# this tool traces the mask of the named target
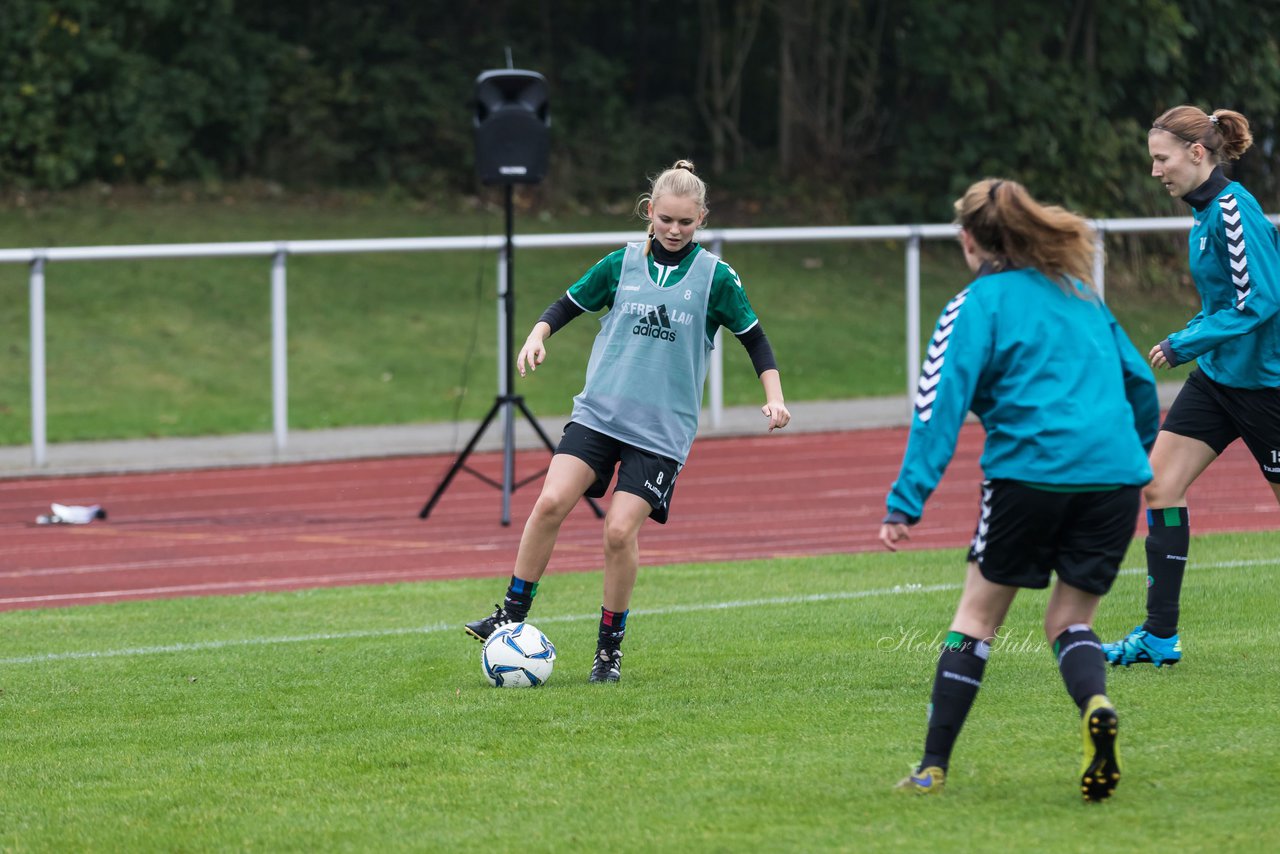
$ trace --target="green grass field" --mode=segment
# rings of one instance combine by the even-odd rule
[[[1109,690],[1121,713],[1125,776],[1113,800],[1085,806],[1078,794],[1078,720],[1039,631],[1045,593],[1026,592],[1016,601],[953,759],[948,789],[940,799],[916,799],[889,791],[920,753],[938,633],[946,630],[964,571],[959,550],[647,568],[640,575],[620,685],[587,685],[601,581],[596,573],[553,575],[540,590],[534,620],[560,647],[556,672],[542,689],[505,691],[484,686],[477,645],[457,628],[500,594],[501,579],[329,589],[283,594],[170,600],[0,614],[0,849],[8,851],[432,850],[616,851],[1043,850],[1256,850],[1280,816],[1271,781],[1280,756],[1273,725],[1280,711],[1280,637],[1274,632],[1276,555],[1274,534],[1198,536],[1184,588],[1184,662],[1174,669],[1111,670]],[[1140,542],[1099,616],[1100,635],[1118,638],[1141,614]]]
[[[50,442],[271,431],[270,263],[266,258],[53,263],[46,270],[48,436]],[[497,394],[495,254],[443,252],[297,257],[288,264],[289,425],[292,430],[481,418]],[[904,247],[899,243],[727,246],[723,256],[739,271],[779,359],[786,395],[792,401],[905,394]],[[396,200],[350,194],[315,203],[299,198],[185,199],[179,195],[128,201],[82,194],[24,207],[0,205],[0,245],[7,247],[494,234],[504,229],[499,210],[446,212]],[[24,265],[0,263],[0,334],[6,342],[5,370],[0,371],[0,445],[30,442],[28,271]],[[605,252],[600,249],[519,251],[516,261],[516,346],[544,309]],[[597,322],[585,316],[551,339],[547,368],[516,385],[534,411],[547,415],[564,414],[581,385]],[[1195,312],[1193,288],[1123,288],[1117,276],[1108,299],[1143,353]],[[969,279],[956,246],[926,241],[922,270],[922,337],[930,336],[938,311]],[[521,211],[516,232],[640,231],[640,224],[630,214],[553,216]],[[728,405],[758,403],[762,394],[746,355],[731,338],[726,344],[725,399]],[[714,224],[770,226],[767,220]]]

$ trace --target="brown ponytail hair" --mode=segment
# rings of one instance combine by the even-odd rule
[[[1092,260],[1095,249],[1093,228],[1081,217],[1061,207],[1040,205],[1019,182],[988,178],[974,183],[955,204],[956,221],[970,235],[980,248],[994,256],[997,269],[1012,267],[1032,267],[1055,280],[1068,293],[1077,292],[1070,280],[1076,279],[1092,287]]]
[[[1160,131],[1170,133],[1188,146],[1198,143],[1211,153],[1217,163],[1237,160],[1251,147],[1253,140],[1247,118],[1241,113],[1227,109],[1219,109],[1208,115],[1196,106],[1182,105],[1167,110],[1155,120],[1149,133]]]
[[[657,176],[653,181],[649,192],[641,195],[637,202],[636,211],[639,216],[648,222],[648,237],[653,237],[654,228],[647,211],[649,203],[654,202],[666,194],[695,199],[701,212],[705,215],[708,211],[706,203],[706,183],[696,174],[693,162],[686,159],[680,159]],[[646,239],[643,251],[646,256],[649,251],[649,241]]]

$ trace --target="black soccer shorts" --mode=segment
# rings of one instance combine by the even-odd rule
[[[1141,489],[1137,485],[1083,492],[1055,492],[1008,480],[994,480],[983,483],[981,514],[967,559],[977,563],[984,578],[993,583],[1023,588],[1042,589],[1047,586],[1054,570],[1062,582],[1089,593],[1104,594],[1111,588],[1137,525]]]
[[[1236,439],[1242,438],[1259,465],[1265,478],[1272,483],[1280,483],[1280,388],[1243,389],[1226,386],[1211,380],[1198,369],[1191,372],[1166,417],[1161,429],[1179,435],[1203,441],[1219,455]]]
[[[658,455],[626,443],[572,421],[567,424],[556,450],[557,454],[569,454],[586,462],[596,474],[597,479],[586,492],[587,497],[598,498],[604,496],[617,468],[618,480],[614,490],[637,495],[647,500],[651,506],[650,518],[661,524],[666,524],[676,479],[682,467],[676,460]]]

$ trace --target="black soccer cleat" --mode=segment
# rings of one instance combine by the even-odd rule
[[[621,649],[598,648],[593,664],[589,680],[592,683],[618,682],[620,678],[620,668],[622,653]]]
[[[493,614],[477,621],[466,623],[464,629],[468,634],[482,642],[487,640],[496,630],[502,627],[515,624],[523,621],[517,619],[506,610],[503,606],[495,604],[495,610]]]

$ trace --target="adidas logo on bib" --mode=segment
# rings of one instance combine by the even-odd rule
[[[672,327],[665,304],[652,309],[646,314],[641,316],[638,321],[633,327],[632,334],[668,341],[676,341],[676,332]]]

